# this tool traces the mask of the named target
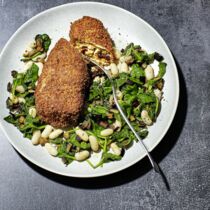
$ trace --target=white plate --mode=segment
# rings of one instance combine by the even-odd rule
[[[20,61],[20,57],[26,46],[34,37],[37,33],[47,33],[52,39],[51,49],[58,39],[62,37],[69,39],[68,35],[71,22],[85,15],[95,17],[101,20],[110,33],[118,48],[125,47],[127,43],[132,42],[140,45],[149,52],[156,51],[163,55],[167,64],[167,72],[165,76],[164,97],[162,104],[162,109],[157,121],[149,130],[149,135],[144,141],[147,147],[151,151],[156,147],[167,131],[174,117],[178,103],[179,91],[179,84],[177,71],[175,63],[170,51],[163,39],[150,25],[140,18],[129,12],[118,7],[106,4],[89,2],[73,3],[60,6],[47,10],[39,14],[32,18],[20,27],[10,39],[2,51],[0,58],[0,68],[1,66],[0,77],[1,80],[0,85],[1,94],[0,101],[0,117],[1,127],[10,142],[15,148],[20,153],[26,158],[35,164],[49,171],[66,176],[79,177],[95,177],[110,174],[126,168],[141,160],[145,155],[140,145],[134,144],[125,154],[122,160],[106,164],[102,167],[93,170],[86,162],[82,163],[75,162],[66,167],[59,158],[55,158],[49,155],[43,147],[39,146],[33,146],[29,140],[23,138],[22,134],[12,125],[5,122],[3,118],[9,114],[6,108],[5,102],[8,96],[8,92],[6,91],[7,83],[12,80],[10,73],[13,69],[20,70],[22,65]]]

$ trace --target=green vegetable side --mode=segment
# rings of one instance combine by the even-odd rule
[[[78,158],[78,153],[87,152],[83,154],[88,163],[91,167],[96,168],[108,162],[121,160],[126,150],[130,148],[135,140],[133,134],[123,120],[120,115],[114,103],[111,85],[108,79],[100,72],[99,76],[92,74],[93,81],[86,99],[87,103],[87,107],[84,112],[84,116],[82,120],[76,128],[72,128],[65,131],[56,138],[52,139],[48,138],[44,139],[40,137],[39,142],[43,147],[47,142],[55,147],[57,151],[56,156],[60,158],[67,165],[75,160],[79,161],[83,159]],[[116,83],[118,99],[121,106],[134,127],[143,140],[149,134],[147,129],[149,117],[150,124],[155,122],[160,111],[161,103],[161,98],[160,94],[164,85],[164,81],[163,77],[166,71],[166,63],[163,62],[163,57],[157,53],[148,54],[138,45],[132,43],[122,50],[122,56],[131,58],[128,64],[129,72],[121,72],[113,79]],[[24,137],[31,139],[36,131],[43,132],[46,126],[39,118],[36,114],[32,114],[31,110],[35,108],[34,92],[38,78],[39,66],[35,63],[44,61],[47,52],[51,43],[49,36],[45,34],[35,36],[34,44],[29,51],[25,52],[21,60],[25,62],[32,61],[33,63],[24,74],[12,71],[13,82],[9,83],[7,89],[10,93],[6,103],[10,113],[5,119],[9,123],[13,124],[23,133]],[[159,70],[157,75],[150,79],[147,79],[146,68],[155,61],[159,63]],[[101,152],[101,158],[95,166],[88,158],[92,152]],[[93,147],[93,141],[84,141],[78,133],[78,129],[83,131],[89,136],[95,137],[94,144],[99,147]],[[148,114],[146,122],[142,114],[144,110]],[[94,67],[90,66],[90,73]]]

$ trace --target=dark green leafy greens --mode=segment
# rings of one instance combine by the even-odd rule
[[[6,121],[16,126],[23,133],[25,137],[30,138],[32,137],[32,134],[34,130],[39,130],[44,129],[45,125],[40,121],[38,117],[32,118],[29,114],[29,108],[35,106],[34,93],[29,91],[36,86],[35,85],[35,84],[38,78],[38,65],[34,64],[25,72],[27,73],[19,73],[15,74],[12,85],[12,90],[11,94],[13,95],[13,98],[22,97],[24,97],[25,101],[25,103],[14,103],[12,99],[8,98],[7,100],[7,104],[9,104],[8,108],[10,109],[10,115],[4,118]],[[17,86],[22,86],[26,89],[24,93],[19,93],[15,90]],[[30,87],[30,89],[26,88]]]
[[[7,122],[15,126],[23,133],[24,137],[31,139],[34,130],[43,130],[46,126],[41,121],[38,116],[32,117],[29,113],[29,109],[35,106],[35,102],[34,93],[35,85],[38,79],[38,73],[39,69],[35,62],[29,67],[25,73],[19,73],[14,70],[11,73],[13,79],[12,83],[7,84],[9,85],[8,90],[12,96],[7,99],[6,104],[7,102],[7,107],[10,111],[10,114],[4,118]],[[41,35],[37,35],[35,39],[36,44],[34,47],[32,54],[23,61],[31,60],[32,57],[39,52],[47,52],[49,48],[51,41],[47,34],[43,34]],[[16,90],[17,86],[21,86],[24,90],[23,92],[19,92]],[[21,101],[18,99],[24,99]]]
[[[44,55],[45,52],[46,54],[50,46],[51,42],[51,41],[50,37],[46,34],[38,34],[37,36],[36,34],[34,46],[32,46],[30,50],[25,51],[24,55],[23,53],[23,59],[22,57],[21,61],[25,61],[24,62],[32,60],[33,61],[39,61],[43,58],[40,58],[41,55]],[[46,57],[45,55],[44,57]]]
[[[147,126],[142,119],[141,114],[142,110],[146,110],[154,123],[160,111],[161,105],[160,101],[154,91],[155,88],[162,89],[164,82],[163,77],[166,72],[166,63],[163,62],[163,57],[156,52],[149,54],[138,45],[131,43],[123,50],[123,56],[132,56],[132,61],[129,65],[130,69],[130,73],[121,72],[114,80],[119,94],[118,99],[121,106],[137,132],[143,140],[148,134]],[[105,163],[121,160],[123,156],[123,152],[131,146],[134,141],[136,141],[135,137],[120,115],[113,101],[112,88],[109,80],[105,77],[103,82],[93,81],[90,87],[86,102],[86,106],[79,127],[87,132],[87,134],[95,136],[102,152],[100,161],[95,165],[88,160],[86,161],[94,168],[101,166]],[[12,124],[18,128],[27,138],[31,139],[35,130],[43,130],[46,126],[40,120],[38,116],[34,117],[29,115],[29,109],[35,106],[34,90],[36,82],[38,78],[38,66],[34,63],[25,73],[19,73],[15,71],[12,72],[13,82],[9,84],[7,88],[13,97],[7,99],[7,106],[10,111],[10,115],[4,118],[7,122]],[[50,139],[49,142],[57,146],[57,157],[61,158],[66,165],[75,160],[75,153],[86,150],[90,152],[92,151],[90,142],[83,141],[76,133],[76,128],[71,128],[62,135],[54,139]],[[35,38],[35,47],[21,60],[25,61],[32,60],[38,56],[48,51],[51,41],[48,35],[44,34],[38,34]],[[157,76],[150,80],[146,80],[145,75],[145,70],[146,66],[152,64],[155,60],[159,63],[159,70]],[[117,155],[110,152],[110,145],[114,142],[122,150],[121,154]],[[115,131],[109,136],[102,136],[100,132],[106,128],[111,128]],[[16,86],[23,86],[25,91],[22,93],[16,91]],[[24,98],[25,102],[13,102],[20,97]]]

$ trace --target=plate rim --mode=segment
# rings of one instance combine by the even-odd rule
[[[159,144],[166,134],[170,127],[174,119],[177,110],[179,99],[180,92],[180,88],[178,72],[176,64],[173,56],[168,46],[165,41],[156,29],[143,19],[135,14],[125,9],[115,5],[99,2],[86,1],[82,2],[78,2],[68,3],[56,6],[45,10],[35,15],[29,19],[18,28],[9,39],[4,46],[0,54],[0,61],[2,56],[6,50],[8,46],[17,34],[26,26],[41,15],[45,14],[54,10],[71,5],[75,5],[90,4],[94,5],[95,4],[113,8],[119,10],[126,13],[131,16],[141,21],[155,33],[162,42],[169,56],[169,57],[172,61],[172,65],[175,70],[175,73],[176,93],[175,103],[168,122],[163,131],[156,142],[149,150],[150,152]],[[0,127],[6,137],[11,145],[25,158],[32,163],[41,168],[56,174],[68,177],[85,178],[92,178],[105,176],[113,174],[121,171],[130,167],[141,160],[146,156],[146,152],[138,158],[133,161],[129,162],[129,163],[118,168],[110,171],[97,173],[98,174],[88,174],[86,175],[66,173],[65,172],[61,172],[57,170],[49,168],[43,165],[26,154],[22,151],[16,146],[15,146],[13,142],[7,133],[2,124],[1,119],[0,122]]]

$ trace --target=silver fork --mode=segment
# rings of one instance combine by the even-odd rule
[[[154,160],[151,155],[147,148],[131,124],[120,106],[118,102],[116,94],[116,90],[115,83],[107,70],[101,66],[96,62],[90,58],[84,55],[82,56],[88,61],[100,68],[106,75],[110,81],[111,82],[113,95],[114,101],[121,115],[135,136],[148,157],[150,162],[152,166],[155,171],[156,172],[162,175],[162,173],[159,166],[158,165]]]

